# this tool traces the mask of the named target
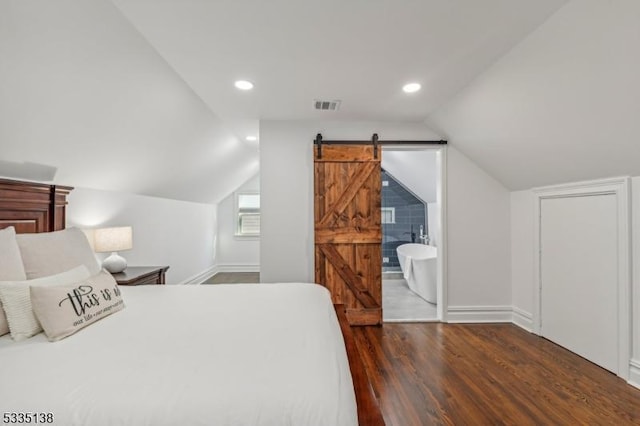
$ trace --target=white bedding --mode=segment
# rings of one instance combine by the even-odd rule
[[[23,342],[13,342],[8,335],[0,337],[0,412],[52,412],[56,425],[336,425],[357,425],[355,398],[342,335],[326,288],[311,284],[233,284],[196,286],[153,286],[121,287],[126,308],[59,342],[49,343],[43,333]]]

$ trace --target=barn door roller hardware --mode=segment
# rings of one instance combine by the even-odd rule
[[[397,145],[401,146],[412,145],[446,145],[448,141],[444,140],[379,140],[379,137],[377,133],[373,134],[371,139],[363,141],[353,140],[323,140],[321,133],[318,133],[313,142],[317,147],[317,158],[322,159],[322,145],[373,145],[374,158],[378,158],[378,147],[381,145]]]
[[[377,133],[374,133],[372,136],[372,142],[373,146],[374,158],[377,159],[378,157],[378,140],[379,138]]]
[[[322,135],[319,133],[318,133],[314,142],[315,145],[317,145],[317,158],[320,159],[322,158],[322,143],[323,145]]]

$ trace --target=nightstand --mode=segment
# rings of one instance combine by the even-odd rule
[[[145,285],[149,284],[154,285],[165,285],[165,274],[169,267],[169,266],[154,266],[150,267],[127,267],[123,272],[112,274],[118,285]]]

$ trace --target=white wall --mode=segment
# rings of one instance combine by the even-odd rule
[[[510,244],[510,203],[509,192],[497,181],[486,173],[454,147],[448,148],[447,181],[448,283],[448,295],[450,319],[459,320],[504,320],[511,317]]]
[[[441,139],[423,124],[409,123],[348,122],[305,122],[261,121],[261,150],[262,232],[260,250],[261,279],[265,282],[282,281],[314,281],[313,228],[313,163],[312,142],[317,132],[322,132],[324,139],[369,139],[372,133],[377,132],[381,139]],[[448,211],[449,303],[463,311],[456,319],[503,319],[503,309],[510,309],[511,301],[509,239],[509,192],[500,184],[475,165],[453,147],[448,147]],[[473,318],[469,316],[469,307],[476,307]]]
[[[167,275],[167,284],[177,284],[210,270],[214,264],[214,248],[213,243],[216,230],[216,205],[171,200],[120,192],[114,192],[81,188],[74,188],[69,197],[69,206],[67,210],[67,226],[75,226],[81,228],[96,228],[112,226],[133,226],[133,250],[121,252],[130,266],[170,266]],[[108,255],[99,254],[100,259]]]
[[[514,321],[522,327],[528,330],[532,330],[533,307],[534,265],[534,199],[531,190],[511,192],[511,267],[512,301],[514,312]]]
[[[255,271],[259,270],[260,255],[259,257],[260,241],[259,237],[237,237],[235,234],[236,229],[235,206],[235,193],[232,193],[218,204],[217,210],[218,214],[218,229],[216,266],[222,271]],[[235,192],[250,191],[260,192],[260,176],[257,174],[238,188]]]
[[[312,142],[319,131],[325,139],[350,139],[365,140],[370,139],[373,133],[378,133],[381,140],[388,139],[440,139],[437,135],[420,123],[356,122],[306,121],[260,121],[261,208],[262,222],[260,253],[261,280],[265,282],[290,281],[314,282],[314,271],[313,162]]]

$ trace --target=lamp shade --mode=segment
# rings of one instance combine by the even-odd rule
[[[96,229],[94,233],[94,237],[95,251],[100,253],[103,252],[114,252],[132,249],[132,227],[113,227],[111,228],[106,228]]]

